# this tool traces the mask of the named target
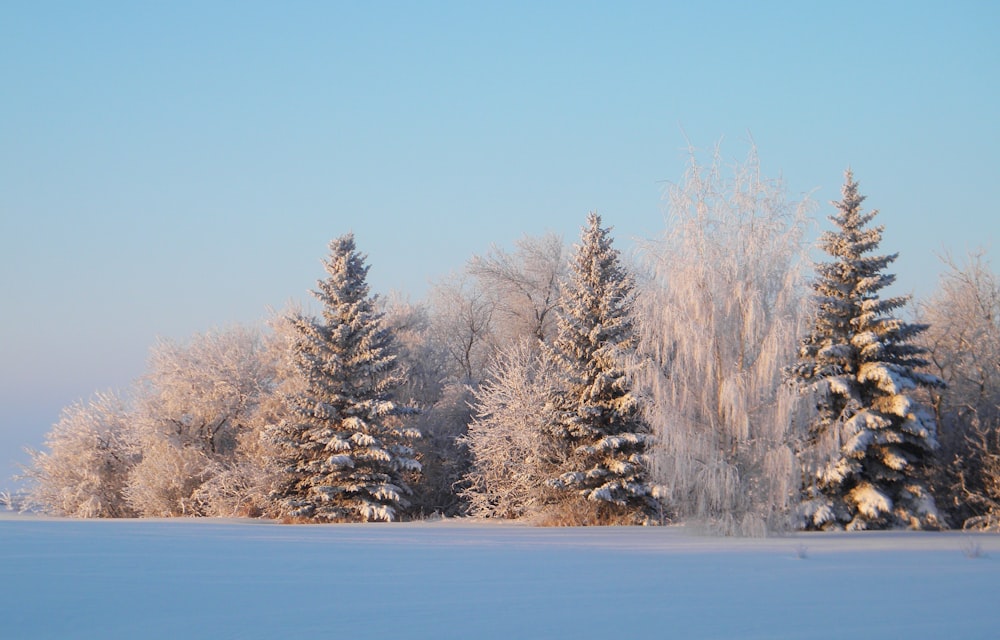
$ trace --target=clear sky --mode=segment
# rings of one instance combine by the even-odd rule
[[[740,160],[754,139],[766,174],[785,177],[791,197],[811,192],[823,223],[849,164],[886,228],[882,249],[902,253],[894,268],[904,292],[929,293],[941,268],[935,254],[986,247],[996,262],[1000,155],[1000,3],[994,2],[761,2],[7,2],[0,11],[0,489],[27,445],[37,447],[63,407],[101,390],[124,387],[144,369],[148,348],[158,336],[180,339],[216,327],[260,321],[290,301],[304,301],[319,276],[329,239],[351,230],[371,263],[370,282],[376,292],[402,291],[419,300],[431,281],[461,267],[471,255],[552,229],[574,242],[589,210],[600,211],[624,251],[662,229],[661,193],[665,182],[682,178],[688,144]]]

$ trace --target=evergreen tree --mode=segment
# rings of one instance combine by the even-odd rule
[[[634,280],[620,263],[618,250],[613,249],[609,229],[601,228],[601,217],[592,212],[572,262],[570,277],[561,294],[557,318],[557,335],[549,352],[561,376],[559,388],[554,395],[555,421],[548,430],[561,443],[567,462],[560,475],[550,481],[553,486],[573,492],[596,504],[598,521],[647,515],[655,508],[654,489],[648,481],[647,452],[652,443],[649,426],[642,419],[639,405],[624,367],[624,356],[634,350],[636,340],[630,313],[634,297]]]
[[[820,247],[835,260],[817,265],[815,317],[811,331],[802,342],[798,362],[789,369],[792,380],[817,393],[817,412],[810,425],[802,455],[804,474],[802,511],[807,529],[854,529],[935,526],[937,517],[933,499],[921,478],[937,444],[935,416],[913,396],[919,388],[942,384],[937,377],[917,371],[928,363],[921,357],[926,350],[910,342],[928,326],[903,322],[891,314],[908,303],[909,296],[879,298],[879,292],[893,282],[896,276],[883,272],[899,255],[876,255],[884,227],[868,225],[879,212],[862,213],[858,184],[848,170],[837,212],[829,218],[838,228],[821,236]]]
[[[353,234],[347,234],[330,243],[331,258],[324,262],[328,278],[319,282],[319,290],[312,293],[323,305],[322,320],[298,316],[291,318],[297,335],[291,355],[303,383],[302,390],[288,399],[291,416],[270,431],[284,475],[276,493],[282,511],[289,515],[323,521],[350,519],[391,521],[407,503],[403,495],[410,492],[403,475],[420,468],[410,444],[420,433],[402,426],[401,416],[411,411],[391,400],[391,394],[402,382],[397,366],[393,334],[383,326],[381,313],[377,312],[366,281],[368,269],[364,257],[356,251]]]

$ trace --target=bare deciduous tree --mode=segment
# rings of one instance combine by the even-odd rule
[[[422,467],[419,480],[414,489],[413,506],[424,514],[437,514],[451,516],[463,514],[466,507],[458,492],[463,484],[462,478],[470,469],[470,453],[461,440],[466,433],[473,416],[473,387],[455,379],[447,379],[437,402],[422,410],[415,423],[423,436],[416,446]]]
[[[933,402],[938,418],[944,471],[937,480],[938,488],[946,497],[955,522],[970,528],[1000,529],[1000,279],[992,270],[983,251],[969,255],[963,265],[945,256],[946,270],[935,294],[918,306],[919,320],[930,325],[920,341],[927,348],[931,371],[946,381],[946,388],[933,391]]]
[[[413,492],[411,500],[412,511],[419,514],[460,515],[464,506],[454,487],[468,469],[468,452],[456,440],[465,433],[471,417],[469,372],[480,368],[478,364],[472,365],[476,357],[454,357],[455,351],[449,352],[448,345],[455,347],[459,340],[443,328],[456,318],[455,309],[437,309],[446,316],[433,318],[427,304],[413,304],[397,298],[384,303],[386,326],[395,333],[400,363],[404,380],[396,392],[400,401],[419,409],[419,414],[407,417],[410,424],[423,434],[414,445],[422,469],[411,485]],[[476,350],[475,327],[465,337],[471,337],[472,352]],[[439,304],[443,303],[443,298],[436,298]]]
[[[496,339],[493,332],[493,316],[496,308],[495,303],[486,292],[472,279],[462,274],[440,281],[431,292],[431,301],[433,329],[436,339],[448,357],[454,377],[474,384],[481,380],[488,365],[496,350]]]
[[[553,232],[538,237],[524,236],[517,241],[513,254],[494,245],[485,256],[475,256],[469,261],[468,272],[478,280],[480,287],[494,299],[497,314],[496,331],[508,343],[532,336],[543,343],[554,335],[553,311],[558,303],[560,285],[567,273],[568,262],[563,240]]]
[[[412,303],[401,297],[391,297],[387,299],[379,299],[384,324],[396,337],[398,360],[403,373],[403,381],[396,391],[397,399],[406,404],[423,409],[436,403],[442,394],[444,380],[455,373],[448,366],[448,356],[444,347],[433,331],[430,309],[426,303]]]
[[[525,236],[518,241],[513,252],[493,246],[485,256],[474,256],[462,272],[439,282],[431,292],[429,309],[430,326],[420,350],[422,363],[414,365],[424,373],[438,373],[439,398],[423,398],[424,413],[418,420],[424,438],[417,446],[425,465],[421,485],[416,488],[416,502],[424,509],[454,513],[460,508],[455,495],[456,482],[469,470],[468,452],[455,440],[465,434],[471,417],[470,395],[487,376],[487,371],[499,351],[524,341],[536,350],[553,332],[553,309],[557,302],[560,280],[566,271],[566,258],[562,240],[552,233],[539,237]],[[435,362],[430,371],[421,368],[429,362]]]

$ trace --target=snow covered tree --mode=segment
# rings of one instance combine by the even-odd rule
[[[938,421],[941,446],[938,457],[943,463],[937,474],[938,507],[944,507],[942,498],[946,498],[952,522],[967,528],[1000,530],[1000,277],[991,269],[984,252],[970,254],[964,265],[945,258],[947,268],[935,293],[919,305],[920,320],[929,324],[929,329],[920,336],[920,342],[928,351],[929,369],[943,379],[947,387],[933,390],[933,403]]]
[[[645,245],[643,255],[651,273],[639,296],[637,323],[640,336],[641,373],[637,377],[648,420],[655,430],[654,480],[668,489],[668,504],[677,518],[695,522],[726,535],[761,535],[784,528],[797,486],[791,443],[796,394],[782,383],[781,369],[795,360],[801,302],[800,276],[809,201],[790,201],[782,181],[764,177],[753,148],[746,159],[727,165],[717,149],[710,164],[703,164],[693,151],[683,180],[665,190],[667,226],[659,238]]]
[[[139,515],[153,517],[187,515],[234,515],[230,512],[219,514],[215,510],[221,498],[219,482],[215,482],[210,492],[204,485],[220,474],[226,474],[240,464],[239,439],[254,427],[255,416],[262,401],[273,392],[275,368],[259,330],[239,326],[196,335],[186,342],[160,341],[152,348],[148,369],[139,386],[131,426],[141,459],[131,471],[126,489],[129,504]]]
[[[515,519],[537,514],[549,500],[554,490],[545,483],[564,461],[561,449],[545,432],[553,421],[550,403],[558,372],[549,359],[543,357],[535,346],[524,341],[501,351],[488,372],[487,380],[474,392],[474,416],[467,433],[460,441],[468,448],[471,459],[471,468],[464,478],[465,487],[460,494],[468,501],[470,513],[478,517]]]
[[[894,282],[895,276],[884,272],[898,255],[877,255],[884,227],[869,225],[878,212],[862,213],[862,197],[852,173],[848,170],[836,214],[829,217],[838,229],[821,236],[820,246],[834,261],[818,264],[814,284],[816,309],[811,329],[802,341],[798,361],[789,370],[792,380],[817,393],[817,413],[811,422],[801,458],[804,466],[802,514],[808,529],[848,528],[853,529],[937,526],[936,503],[922,480],[937,444],[935,415],[915,397],[919,389],[942,384],[938,377],[919,371],[929,363],[922,357],[926,350],[912,342],[928,326],[904,322],[891,314],[908,303],[909,296],[880,298],[879,292]]]
[[[657,508],[654,488],[648,480],[648,451],[652,443],[650,429],[644,420],[625,367],[626,358],[635,348],[636,341],[631,313],[634,296],[634,280],[621,263],[618,251],[613,248],[609,228],[601,228],[601,217],[591,212],[571,264],[570,277],[563,287],[557,312],[557,333],[549,352],[559,376],[559,384],[553,399],[554,418],[548,429],[566,455],[568,461],[551,480],[551,485],[586,499],[594,509],[597,522],[648,518]]]
[[[27,474],[38,482],[31,496],[36,506],[50,512],[79,517],[97,517],[203,515],[236,515],[235,510],[221,507],[237,501],[232,480],[237,468],[256,476],[264,467],[244,460],[238,444],[241,437],[253,429],[259,404],[271,394],[275,374],[270,355],[265,355],[259,332],[238,327],[194,336],[188,343],[161,341],[152,349],[148,371],[125,398],[112,394],[101,394],[89,403],[70,406],[48,437],[49,453],[33,453],[34,465]]]
[[[292,355],[305,389],[287,400],[291,415],[270,430],[269,436],[276,449],[276,460],[284,475],[274,495],[285,515],[319,521],[359,520],[393,520],[407,503],[404,497],[410,490],[405,480],[406,473],[420,471],[411,445],[420,433],[404,427],[402,418],[410,410],[392,399],[392,393],[401,383],[392,333],[385,328],[366,281],[368,270],[364,256],[356,250],[353,233],[331,241],[329,259],[324,262],[328,278],[320,281],[314,295],[323,305],[322,320],[300,315],[291,319],[297,333]]]
[[[114,393],[97,394],[90,402],[76,404],[64,410],[59,421],[48,435],[46,441],[49,452],[29,451],[33,462],[24,475],[31,482],[25,506],[58,516],[89,518],[108,517],[129,517],[135,515],[125,499],[124,490],[129,473],[138,460],[131,442],[130,415],[126,402]]]

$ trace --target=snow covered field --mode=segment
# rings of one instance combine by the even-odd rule
[[[287,526],[265,523],[209,520],[69,521],[0,515],[0,639],[57,638],[675,638],[1000,638],[1000,536],[959,534],[870,533],[845,535],[815,534],[757,540],[702,537],[678,527],[547,529],[457,521],[380,525]]]

